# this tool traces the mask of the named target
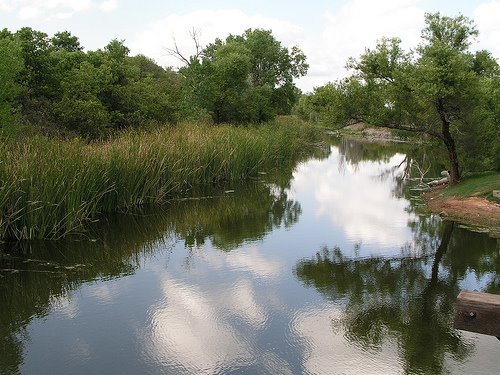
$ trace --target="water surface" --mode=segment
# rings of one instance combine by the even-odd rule
[[[407,373],[424,374],[459,373],[489,374],[498,372],[500,343],[493,337],[454,330],[451,323],[456,296],[462,288],[500,293],[499,254],[496,240],[423,212],[416,189],[418,167],[425,164],[423,151],[395,145],[381,146],[343,140],[281,175],[261,175],[260,179],[242,186],[199,192],[159,209],[105,217],[80,241],[34,242],[8,246],[0,264],[0,374],[91,374],[110,373],[133,374],[312,374]]]

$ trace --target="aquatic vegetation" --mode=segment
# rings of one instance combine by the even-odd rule
[[[99,213],[126,210],[140,205],[161,203],[195,186],[240,180],[257,175],[259,171],[270,170],[294,161],[313,143],[318,141],[321,133],[319,129],[297,121],[275,122],[259,126],[218,126],[185,124],[174,127],[164,127],[148,132],[131,131],[109,141],[89,144],[79,139],[63,141],[44,137],[32,137],[17,143],[5,139],[0,145],[0,239],[25,239],[46,238],[53,239],[84,230],[85,224]]]

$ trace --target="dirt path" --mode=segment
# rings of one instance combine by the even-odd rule
[[[500,205],[480,197],[472,197],[464,199],[453,197],[444,197],[439,194],[440,188],[436,188],[424,194],[423,197],[429,208],[432,212],[437,213],[445,218],[457,221],[488,228],[492,234],[500,236]]]

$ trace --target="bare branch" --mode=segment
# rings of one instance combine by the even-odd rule
[[[172,56],[176,58],[181,61],[187,65],[189,65],[189,61],[180,51],[176,42],[175,38],[173,38],[174,46],[173,48],[166,47],[164,48],[168,55]]]
[[[195,29],[193,26],[193,28],[190,32],[190,36],[192,40],[193,40],[195,44],[196,52],[195,57],[198,58],[203,56],[203,52],[204,48],[201,45],[199,41],[201,32],[200,31],[199,29]]]
[[[173,48],[169,47],[164,47],[164,48],[168,55],[175,57],[186,65],[190,65],[190,59],[193,58],[198,59],[203,56],[204,48],[199,41],[201,32],[193,27],[189,34],[194,43],[195,47],[195,55],[190,58],[187,57],[181,52],[175,39],[173,36]]]

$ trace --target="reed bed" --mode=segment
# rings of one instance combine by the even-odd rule
[[[70,234],[84,231],[86,224],[100,213],[125,210],[146,204],[160,204],[194,186],[241,180],[255,175],[260,171],[277,168],[298,158],[303,151],[319,140],[320,131],[306,124],[288,121],[284,123],[277,122],[256,127],[213,126],[185,124],[170,128],[163,128],[149,132],[127,132],[110,141],[90,144],[78,139],[64,141],[42,137],[33,137],[18,143],[7,140],[0,141],[0,239],[56,239]]]

